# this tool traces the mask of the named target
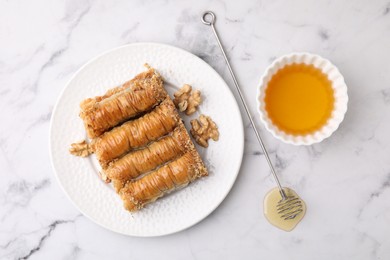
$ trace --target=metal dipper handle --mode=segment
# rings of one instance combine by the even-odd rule
[[[275,180],[283,200],[288,199],[281,185],[277,175],[270,159],[268,153],[261,137],[256,127],[251,115],[248,107],[242,93],[234,73],[231,67],[228,59],[225,52],[218,35],[214,25],[216,20],[216,17],[214,13],[210,11],[206,11],[202,16],[201,21],[206,25],[211,26],[213,32],[222,53],[236,88],[243,105],[256,136],[259,143],[264,153],[266,159],[271,170],[273,176]]]

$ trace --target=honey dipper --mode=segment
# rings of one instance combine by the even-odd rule
[[[287,231],[289,231],[293,229],[303,217],[306,209],[305,204],[301,198],[292,190],[288,188],[283,188],[281,185],[266,148],[253,120],[248,107],[231,66],[225,52],[214,25],[216,20],[215,13],[208,11],[202,15],[201,20],[204,24],[211,27],[217,42],[222,53],[242,103],[256,136],[259,143],[263,151],[268,164],[277,185],[280,197],[274,204],[270,199],[268,205],[271,205],[271,208],[267,207],[269,211],[275,212],[275,214],[270,214],[267,217],[267,211],[265,214],[268,220],[274,225]],[[272,197],[272,191],[265,197],[268,198]],[[283,225],[287,223],[288,224],[284,229]],[[273,215],[277,215],[276,219]],[[268,203],[266,199],[265,204]],[[287,222],[283,223],[283,221]]]

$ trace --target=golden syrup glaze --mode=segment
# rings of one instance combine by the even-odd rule
[[[288,134],[297,135],[304,135],[312,133],[322,128],[331,116],[334,106],[334,95],[331,81],[327,77],[321,70],[316,68],[312,65],[294,63],[286,66],[276,72],[269,82],[265,91],[265,108],[272,123],[280,130]]]

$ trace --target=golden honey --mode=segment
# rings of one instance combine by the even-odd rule
[[[278,128],[288,134],[297,135],[304,135],[312,133],[320,129],[325,125],[330,117],[334,107],[334,95],[331,82],[323,72],[312,65],[294,63],[286,66],[279,70],[271,79],[265,91],[265,108],[271,121]]]
[[[293,230],[296,226],[302,219],[305,215],[306,211],[306,206],[304,202],[300,199],[302,207],[301,208],[302,212],[294,218],[290,219],[284,219],[278,212],[277,208],[279,203],[282,199],[281,195],[278,188],[274,188],[265,196],[264,203],[263,208],[264,206],[264,214],[267,220],[273,225],[287,232]],[[283,189],[288,197],[291,196],[298,198],[299,197],[294,190],[287,188],[283,188]]]

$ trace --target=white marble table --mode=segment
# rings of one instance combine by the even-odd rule
[[[345,0],[315,1],[145,1],[11,1],[1,0],[0,8],[0,259],[264,259],[390,259],[390,6],[389,1],[349,1]],[[302,223],[292,232],[286,233],[273,227],[265,220],[262,210],[262,200],[266,192],[275,186],[261,152],[246,119],[246,145],[244,159],[239,176],[231,192],[219,208],[206,219],[192,228],[170,236],[146,239],[122,236],[103,229],[82,216],[67,199],[55,180],[49,159],[48,140],[50,118],[54,104],[65,84],[76,70],[89,59],[108,49],[128,43],[149,41],[171,44],[185,49],[201,57],[217,70],[232,88],[232,83],[210,30],[200,22],[200,14],[209,8],[217,13],[217,26],[239,80],[254,113],[256,86],[266,66],[276,57],[294,51],[307,51],[320,54],[335,63],[344,75],[349,88],[350,104],[345,120],[333,136],[322,143],[307,147],[297,147],[281,143],[265,131],[256,117],[256,122],[261,130],[283,182],[297,191],[307,201],[308,211]]]

